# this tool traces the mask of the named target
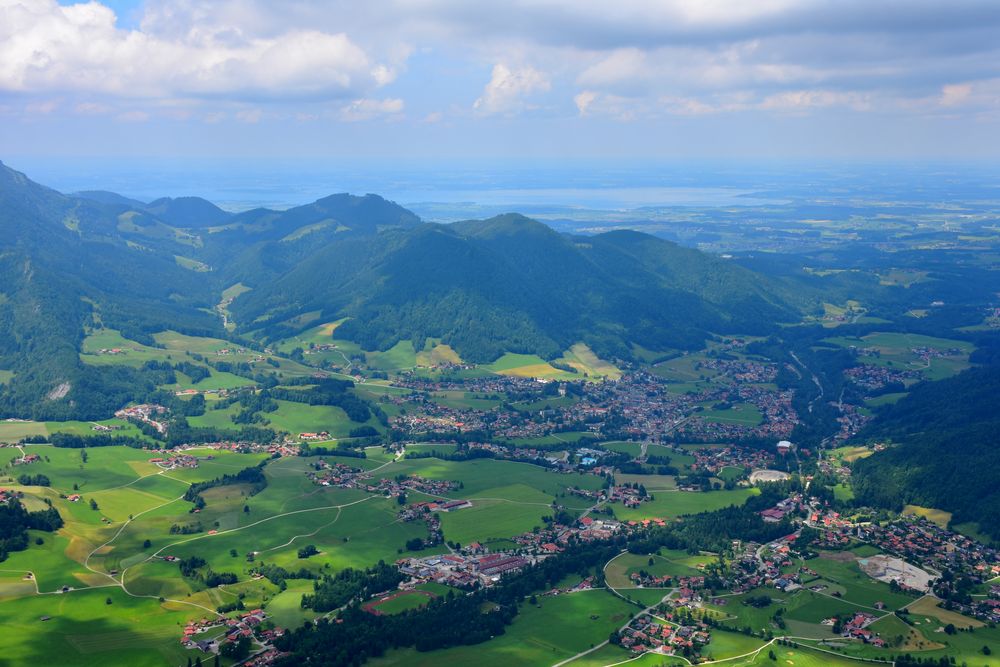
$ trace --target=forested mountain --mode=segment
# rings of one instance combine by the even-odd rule
[[[104,204],[129,207],[137,209],[143,209],[146,205],[144,202],[123,196],[117,193],[103,190],[90,190],[72,193],[71,196],[81,199],[89,200]]]
[[[78,354],[85,326],[100,322],[138,340],[148,339],[150,333],[168,328],[205,332],[220,330],[216,319],[199,309],[215,302],[211,289],[192,272],[179,267],[173,257],[130,244],[114,233],[114,212],[97,203],[68,197],[39,185],[0,162],[0,369],[14,371],[14,377],[0,391],[0,414],[40,418],[93,417],[108,415],[105,403],[119,401],[120,393],[137,381],[130,370],[98,371],[80,364]]]
[[[219,269],[220,277],[228,284],[239,282],[255,285],[274,280],[319,249],[349,237],[373,235],[382,230],[413,227],[420,224],[420,219],[410,211],[377,195],[354,196],[347,194],[336,194],[309,204],[282,211],[259,208],[233,216],[222,229],[201,236],[204,246],[199,253],[205,262]]]
[[[154,201],[142,207],[148,213],[173,226],[187,228],[199,228],[215,226],[224,224],[232,215],[214,204],[204,199],[197,197],[188,197],[172,198],[166,197]]]
[[[229,306],[239,334],[270,340],[294,333],[293,318],[316,310],[329,319],[350,318],[337,332],[369,349],[387,349],[401,340],[413,340],[419,349],[427,337],[440,337],[468,361],[489,362],[507,352],[535,353],[550,358],[582,340],[602,356],[630,357],[636,344],[652,350],[699,348],[709,333],[767,333],[776,322],[797,320],[802,302],[787,288],[737,264],[641,233],[621,231],[586,237],[562,234],[517,214],[447,225],[425,224],[413,213],[376,195],[335,195],[285,211],[258,209],[232,215],[199,198],[165,198],[146,204],[100,190],[70,197],[32,182],[20,173],[0,165],[0,369],[15,373],[0,390],[0,413],[35,418],[98,418],[125,403],[142,380],[138,371],[120,367],[98,371],[79,362],[79,349],[88,326],[119,329],[127,338],[150,343],[150,334],[167,329],[223,336],[220,319],[211,313],[224,288],[241,281],[251,289]]]
[[[858,502],[900,509],[907,503],[953,511],[953,523],[978,522],[980,530],[1000,541],[1000,490],[996,483],[996,472],[1000,467],[1000,413],[997,409],[997,398],[1000,394],[1000,365],[995,365],[997,359],[990,359],[994,364],[968,370],[953,378],[920,384],[904,399],[881,410],[878,418],[863,436],[874,439],[889,439],[896,444],[889,449],[857,462],[854,474],[854,486]]]
[[[763,332],[777,321],[795,319],[795,310],[782,290],[765,279],[727,261],[637,232],[614,232],[591,237],[564,236],[537,222],[512,214],[486,220],[391,230],[372,236],[353,236],[315,250],[275,281],[259,285],[233,303],[236,320],[273,338],[292,333],[284,323],[303,312],[320,311],[328,318],[351,317],[337,332],[369,349],[386,349],[400,340],[411,339],[419,347],[426,337],[440,337],[471,362],[491,361],[507,351],[555,355],[579,340],[585,341],[601,355],[629,357],[631,342],[650,349],[693,348],[702,344],[708,332]]]

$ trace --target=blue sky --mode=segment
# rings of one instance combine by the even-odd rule
[[[84,3],[50,0],[0,0],[0,159],[22,156],[303,157],[394,159],[540,158],[641,159],[995,159],[1000,152],[1000,5],[993,1],[961,0],[946,3],[917,0],[758,0],[753,3],[715,0],[512,0],[500,4],[459,0],[378,0],[362,3],[337,0],[107,0]]]

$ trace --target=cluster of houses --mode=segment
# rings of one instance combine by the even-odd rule
[[[217,652],[226,643],[238,641],[242,638],[247,638],[264,646],[283,634],[283,630],[276,628],[264,628],[268,617],[267,613],[261,609],[255,609],[231,618],[227,617],[205,618],[187,623],[180,640],[183,647],[210,652]],[[212,638],[197,638],[218,629],[223,629],[223,635]]]
[[[16,502],[23,496],[23,493],[15,490],[0,488],[0,504],[4,504]]]
[[[776,523],[781,521],[789,515],[793,515],[806,510],[811,509],[801,494],[793,494],[793,495],[780,501],[773,507],[765,509],[759,513],[765,522],[769,522]]]
[[[840,414],[838,415],[837,420],[839,426],[838,431],[834,436],[835,443],[842,443],[853,437],[875,418],[874,416],[862,410],[861,406],[843,402],[830,402],[834,407],[838,408]]]
[[[922,346],[918,346],[910,348],[910,353],[918,357],[921,361],[928,362],[932,359],[937,358],[941,358],[961,356],[965,356],[965,354],[960,348],[951,348],[941,349]]]
[[[694,370],[710,369],[716,371],[739,383],[770,383],[775,381],[778,369],[775,364],[752,360],[727,359],[712,357],[708,357],[694,364]]]
[[[912,369],[902,369],[870,364],[862,364],[857,366],[845,369],[843,373],[850,381],[869,392],[878,391],[889,385],[903,384],[908,380],[920,379],[919,371]]]
[[[98,432],[104,433],[116,431],[121,429],[123,427],[121,425],[113,424],[105,424],[95,423],[91,425],[91,430]]]
[[[167,414],[167,408],[163,406],[155,404],[141,404],[139,405],[123,408],[115,412],[115,417],[132,421],[136,421],[148,424],[154,428],[158,433],[163,434],[167,432],[167,425],[165,421],[160,421],[160,416]]]
[[[199,458],[182,452],[165,457],[155,457],[150,459],[149,462],[156,465],[162,469],[167,470],[182,468],[187,468],[191,469],[199,467]],[[210,459],[214,457],[209,456],[205,459]]]
[[[316,470],[305,473],[318,486],[349,488],[355,487],[364,472],[361,468],[352,467],[339,462],[331,463],[322,459],[313,466]],[[369,479],[367,475],[362,479]]]
[[[821,458],[817,463],[817,469],[820,473],[837,477],[841,482],[845,482],[850,479],[852,472],[850,467],[843,464],[840,460],[831,458]]]
[[[642,502],[653,500],[641,484],[629,484],[617,485],[606,489],[590,490],[577,487],[567,487],[566,492],[572,495],[597,502],[621,502],[627,507],[634,508],[640,506]]]
[[[857,527],[857,535],[860,539],[907,560],[942,571],[946,569],[962,573],[978,583],[1000,575],[1000,552],[966,536],[940,527],[922,518],[904,516],[886,525],[868,524]]]
[[[858,612],[853,614],[850,618],[843,620],[835,618],[828,618],[823,621],[824,625],[836,626],[839,620],[840,626],[840,635],[843,637],[856,639],[880,648],[886,647],[886,642],[874,632],[868,629],[868,627],[878,619],[874,615],[864,612]]]
[[[677,431],[689,439],[707,442],[716,442],[722,440],[737,440],[747,438],[779,439],[788,437],[799,423],[798,415],[792,405],[793,390],[782,391],[755,384],[739,384],[735,388],[705,392],[701,402],[726,399],[754,405],[759,410],[763,417],[760,424],[752,424],[745,422],[722,422],[693,413]]]
[[[728,467],[737,467],[755,469],[766,469],[774,462],[774,456],[765,450],[730,445],[730,446],[693,449],[689,452],[696,460],[691,466],[691,470],[704,470],[714,474]]]
[[[631,485],[616,485],[607,490],[607,500],[612,503],[617,502],[622,502],[626,507],[633,508],[637,508],[643,502],[652,500],[652,496],[647,493],[645,487],[636,483]]]
[[[322,353],[336,350],[338,346],[332,343],[323,343],[321,344],[311,344],[304,352],[305,355],[309,355]]]
[[[214,354],[221,357],[234,356],[248,356],[251,358],[247,360],[250,363],[255,363],[264,362],[267,358],[265,355],[255,351],[240,347],[241,348],[223,348],[215,351]],[[271,354],[270,350],[265,350],[266,354]]]
[[[434,512],[431,506],[432,503],[421,502],[404,506],[397,514],[397,518],[404,522],[411,522],[420,520],[424,521],[428,531],[428,535],[423,541],[423,547],[426,548],[438,545],[444,542],[444,538],[441,526],[440,515]]]
[[[187,388],[173,392],[176,397],[191,397],[199,394],[204,396],[215,395],[219,396],[221,398],[228,396],[229,390],[224,388],[202,389]],[[241,391],[248,391],[253,389],[255,387],[241,387]]]
[[[595,518],[586,516],[579,519],[574,525],[568,526],[556,523],[551,524],[546,528],[524,533],[511,538],[520,548],[523,553],[541,557],[561,552],[571,540],[586,542],[609,539],[623,529],[623,525],[616,520],[605,518]]]
[[[436,480],[424,478],[417,475],[403,476],[396,478],[381,478],[373,483],[366,481],[371,475],[355,475],[353,488],[358,488],[373,493],[390,496],[404,495],[411,491],[415,491],[434,496],[442,496],[460,488],[460,483],[446,480]],[[434,511],[448,511],[471,506],[471,502],[467,500],[444,500],[426,504]]]
[[[401,573],[411,578],[403,587],[411,586],[421,583],[431,581],[468,590],[480,586],[484,587],[494,585],[504,575],[519,571],[530,564],[529,560],[520,555],[504,552],[488,553],[480,555],[463,552],[417,558],[409,558],[399,559],[396,563]]]
[[[460,391],[477,395],[494,397],[511,394],[524,395],[538,394],[541,390],[539,383],[532,378],[516,376],[498,375],[490,375],[472,378],[455,377],[444,374],[432,376],[421,375],[405,372],[395,379],[394,385],[423,393],[449,392]],[[463,365],[450,365],[449,368],[461,368]]]
[[[11,461],[12,465],[17,466],[30,464],[36,462],[40,460],[40,455],[32,453],[30,454],[24,454],[23,456],[15,458]]]
[[[691,621],[691,625],[680,625],[664,621],[647,614],[641,614],[634,619],[617,635],[617,643],[637,655],[649,652],[671,655],[681,653],[688,656],[697,655],[701,647],[710,641],[709,629],[704,623]]]
[[[472,507],[471,501],[464,499],[449,499],[444,496],[461,488],[461,482],[430,479],[416,475],[402,476],[395,478],[380,478],[372,481],[372,475],[366,471],[338,462],[331,463],[321,459],[313,466],[314,470],[305,472],[315,485],[321,486],[359,489],[370,493],[388,496],[403,496],[412,491],[432,496],[439,496],[441,500],[415,503],[409,507],[412,512],[435,511],[447,512]]]
[[[327,441],[331,439],[329,432],[325,431],[319,432],[307,432],[299,433],[297,437],[301,440],[312,441]]]
[[[540,437],[564,431],[580,431],[603,435],[609,416],[614,415],[613,425],[615,437],[661,439],[682,424],[684,434],[703,440],[750,437],[786,437],[799,421],[791,403],[792,391],[776,391],[767,385],[775,376],[777,367],[759,362],[710,359],[702,363],[727,375],[729,386],[710,387],[688,394],[671,393],[664,378],[642,371],[630,371],[617,380],[581,384],[577,390],[580,399],[568,405],[547,406],[535,412],[514,411],[500,406],[488,410],[451,407],[435,401],[432,393],[440,391],[480,392],[492,396],[532,396],[537,400],[544,400],[539,383],[530,379],[497,376],[465,381],[405,377],[396,384],[413,389],[414,393],[387,399],[407,409],[393,420],[393,427],[413,438],[429,432],[449,433],[487,431],[497,438]],[[730,399],[751,403],[766,416],[761,425],[731,422],[722,423],[691,416],[700,403]]]
[[[734,593],[743,593],[766,586],[774,587],[784,591],[793,591],[800,587],[799,574],[786,572],[794,563],[789,545],[795,536],[789,535],[765,546],[752,542],[744,543],[734,542],[735,554],[725,578],[725,588]]]

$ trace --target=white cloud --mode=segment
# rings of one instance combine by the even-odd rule
[[[480,3],[463,0],[380,0],[374,4],[335,0],[143,0],[135,29],[120,28],[112,11],[96,0],[61,7],[56,0],[0,0],[0,93],[22,94],[13,107],[22,113],[40,100],[59,99],[52,113],[111,114],[141,106],[158,117],[235,118],[248,107],[263,107],[263,118],[402,118],[401,90],[427,92],[406,93],[408,107],[422,110],[410,119],[414,124],[439,120],[426,109],[446,109],[448,119],[468,114],[470,98],[478,115],[511,116],[540,104],[532,98],[554,89],[545,99],[543,113],[629,119],[670,115],[703,115],[747,111],[806,114],[822,108],[957,115],[998,109],[995,81],[1000,77],[1000,17],[995,0],[881,0],[760,0],[738,3],[727,0],[513,0],[503,3]],[[467,73],[493,67],[486,87]],[[447,85],[420,87],[421,77],[445,81]],[[544,64],[544,72],[523,63]],[[170,102],[185,110],[169,112]]]
[[[573,99],[578,111],[581,116],[587,115],[588,110],[598,98],[599,94],[593,91],[585,90],[577,94]]]
[[[53,0],[0,0],[0,90],[27,92],[80,90],[122,97],[175,98],[235,98],[286,99],[291,97],[331,99],[358,96],[394,80],[394,70],[374,60],[344,33],[328,33],[301,26],[263,37],[245,32],[235,26],[218,26],[209,21],[162,33],[152,31],[163,22],[152,21],[141,30],[118,30],[113,12],[98,2],[61,6]]]
[[[784,92],[769,96],[756,107],[764,110],[795,111],[802,111],[812,108],[839,106],[847,107],[857,111],[866,111],[872,108],[870,96],[855,92],[847,92],[823,90],[799,90]]]
[[[238,121],[250,124],[257,124],[261,119],[264,113],[259,109],[247,109],[238,111],[235,116]]]
[[[534,93],[548,91],[551,87],[549,80],[543,73],[528,65],[513,69],[502,63],[497,63],[493,68],[491,78],[482,95],[474,102],[474,109],[485,114],[510,113],[522,110],[526,105],[524,98]]]
[[[381,116],[389,117],[403,113],[405,105],[402,99],[395,98],[377,99],[362,98],[353,101],[341,109],[341,119],[349,121],[361,121]]]
[[[943,106],[952,106],[959,105],[968,100],[972,92],[972,86],[969,84],[949,84],[942,87],[939,103]]]
[[[637,82],[648,78],[652,73],[644,51],[634,48],[616,50],[611,53],[579,74],[577,81],[580,85],[604,88],[616,88],[622,85],[630,87]]]

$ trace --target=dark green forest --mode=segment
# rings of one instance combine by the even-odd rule
[[[996,483],[1000,462],[1000,411],[997,406],[1000,393],[1000,365],[988,365],[968,370],[953,378],[919,385],[905,399],[880,411],[878,418],[868,430],[861,434],[864,439],[894,442],[890,448],[856,463],[853,479],[858,503],[900,509],[907,503],[953,511],[953,523],[978,522],[980,531],[1000,540],[1000,488]]]

